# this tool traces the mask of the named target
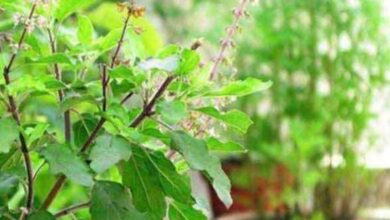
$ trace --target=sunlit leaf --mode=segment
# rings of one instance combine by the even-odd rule
[[[225,142],[223,142],[215,138],[211,137],[210,137],[206,139],[206,140],[208,148],[211,151],[229,153],[242,153],[247,151],[243,146],[237,143],[231,141]]]
[[[131,155],[131,144],[125,139],[121,137],[107,134],[100,136],[96,139],[95,146],[92,148],[89,159],[92,161],[90,165],[93,170],[98,173],[101,173],[117,163],[122,160],[128,160]]]
[[[27,140],[27,144],[30,146],[33,142],[40,139],[44,134],[49,126],[49,124],[45,123],[39,123],[34,127],[28,136]]]
[[[140,63],[139,66],[142,69],[146,71],[153,70],[153,69],[162,70],[167,72],[171,72],[175,71],[178,67],[180,58],[176,55],[173,55],[163,59],[155,58],[151,58]]]
[[[218,89],[205,92],[204,96],[214,97],[233,96],[244,96],[248,95],[268,89],[272,84],[272,82],[266,81],[268,82],[264,82],[258,79],[252,78],[246,78],[245,80],[241,81],[235,81],[228,84]]]
[[[74,108],[79,105],[91,104],[94,106],[99,107],[97,100],[94,97],[90,96],[71,96],[65,98],[60,105],[60,109],[63,111],[65,111],[71,108]]]
[[[19,135],[17,123],[12,119],[10,118],[3,118],[1,119],[0,120],[0,153],[8,153],[11,148],[12,144],[17,140]]]
[[[156,110],[161,116],[163,121],[169,124],[175,124],[188,117],[187,107],[186,107],[185,103],[184,103],[180,101],[163,101],[158,104]]]
[[[176,70],[176,74],[181,75],[185,75],[189,73],[198,67],[200,61],[200,57],[198,53],[195,51],[188,49],[184,49],[182,53],[181,54],[179,66],[177,72]]]
[[[111,31],[108,34],[102,38],[99,39],[96,44],[102,53],[106,51],[111,49],[116,46],[118,41],[119,41],[121,34],[121,29],[115,29]]]
[[[55,11],[55,18],[61,21],[63,20],[71,14],[83,7],[84,7],[94,2],[92,1],[94,0],[85,0],[79,1],[81,0],[59,0],[58,3],[57,7]]]
[[[83,44],[89,44],[92,42],[93,38],[94,30],[93,26],[91,22],[87,16],[79,15],[78,18],[78,29],[77,34],[79,42]]]
[[[191,168],[195,170],[203,171],[211,178],[213,187],[216,191],[218,196],[224,204],[228,207],[232,204],[232,199],[230,194],[231,186],[230,182],[228,178],[222,169],[219,159],[208,152],[207,145],[204,141],[200,140],[194,138],[182,131],[176,131],[171,133],[171,147],[181,153]]]
[[[223,112],[219,112],[218,110],[213,107],[204,107],[196,110],[202,113],[212,117],[225,123],[229,126],[237,129],[243,133],[247,133],[246,132],[250,125],[254,124],[253,123],[249,116],[245,114],[245,113],[238,110],[232,110],[225,113]]]
[[[55,63],[62,64],[71,64],[73,63],[70,57],[64,54],[58,53],[56,54],[55,54],[43,57],[36,58],[30,59],[29,63],[42,64],[51,64]]]

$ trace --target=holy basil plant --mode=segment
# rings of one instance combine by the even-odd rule
[[[202,45],[197,41],[189,47],[170,45],[164,47],[158,33],[144,16],[145,8],[137,6],[132,2],[117,4],[88,0],[37,0],[27,3],[23,0],[0,0],[0,66],[3,71],[3,77],[0,81],[0,219],[56,219],[83,210],[90,210],[88,215],[93,220],[165,219],[206,219],[201,199],[195,196],[191,185],[189,171],[199,171],[208,180],[222,202],[228,207],[232,204],[229,180],[222,169],[217,153],[234,153],[246,151],[241,145],[215,131],[214,127],[221,124],[239,134],[244,134],[252,123],[251,119],[243,112],[226,108],[227,100],[255,93],[268,88],[271,83],[252,78],[237,81],[218,78],[218,67],[224,59],[224,51],[232,45],[231,40],[248,2],[244,0],[234,13],[236,23],[229,28],[227,37],[223,40],[217,60],[206,65],[196,50]]]

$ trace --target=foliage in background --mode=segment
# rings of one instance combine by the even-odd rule
[[[144,15],[146,8],[137,6],[131,1],[118,4],[88,0],[62,0],[56,1],[38,0],[26,2],[22,0],[0,0],[0,48],[1,52],[0,67],[3,71],[0,94],[1,102],[0,109],[0,219],[55,219],[87,209],[78,217],[96,219],[162,219],[166,216],[170,219],[207,219],[198,198],[193,197],[189,170],[203,172],[226,207],[231,205],[230,182],[222,169],[216,153],[243,151],[243,147],[213,130],[214,124],[223,124],[242,136],[253,122],[246,114],[238,110],[230,110],[225,107],[228,100],[258,92],[268,88],[271,83],[251,78],[236,81],[232,79],[210,80],[217,77],[224,53],[220,52],[219,60],[200,66],[201,58],[197,50],[201,45],[198,41],[188,48],[177,45],[164,46],[159,33]],[[221,46],[221,52],[231,47],[230,40],[236,30],[235,25],[228,30],[228,36]],[[243,15],[247,1],[243,0],[233,15],[237,22]]]
[[[277,1],[262,1],[254,15],[257,22],[251,27],[258,34],[249,36],[241,46],[238,57],[246,56],[239,60],[239,67],[246,72],[250,70],[258,70],[265,79],[272,79],[275,83],[268,96],[262,96],[262,104],[253,107],[255,96],[244,98],[240,106],[255,117],[255,126],[250,129],[246,142],[252,149],[252,158],[263,164],[283,164],[292,172],[296,179],[288,199],[291,207],[297,212],[304,215],[312,209],[320,211],[329,219],[355,219],[368,188],[369,175],[360,162],[358,145],[362,137],[368,138],[366,130],[369,120],[373,118],[371,107],[374,91],[386,81],[385,74],[387,70],[388,49],[385,38],[381,32],[383,28],[380,5],[376,1],[291,1],[287,4]],[[306,204],[310,199],[315,204]]]
[[[271,176],[274,170],[281,165],[286,167],[294,177],[294,184],[286,189],[283,197],[274,194],[273,202],[288,204],[291,213],[301,216],[323,216],[327,219],[353,219],[357,214],[369,187],[372,174],[361,164],[359,156],[359,144],[362,139],[370,139],[367,127],[369,120],[374,117],[371,110],[374,92],[387,81],[384,74],[387,70],[388,48],[386,39],[383,35],[383,22],[379,1],[361,0],[352,1],[322,0],[295,0],[291,1],[273,0],[260,0],[258,4],[250,8],[251,17],[245,25],[252,32],[239,37],[237,52],[233,60],[227,59],[229,63],[234,62],[238,68],[240,77],[254,76],[275,82],[273,87],[265,93],[246,97],[239,99],[238,104],[242,110],[253,116],[254,124],[245,137],[244,144],[250,148],[249,156],[261,172],[249,174],[255,176]],[[163,3],[156,3],[169,27],[179,20],[189,27],[177,30],[179,36],[199,36],[201,32],[209,40],[217,41],[220,24],[230,17],[222,15],[217,19],[210,19],[206,15],[198,18],[210,21],[200,26],[194,24],[199,22],[187,14],[189,10],[199,15],[218,10],[223,5],[229,5],[233,1],[211,1],[193,0],[176,6],[172,13],[167,13]],[[240,176],[237,182],[244,182],[245,177]],[[259,210],[260,214],[269,214],[264,210]],[[235,70],[230,67],[228,74]],[[176,1],[165,0],[171,3]]]

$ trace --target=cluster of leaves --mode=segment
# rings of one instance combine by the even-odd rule
[[[0,16],[1,48],[0,68],[3,72],[4,79],[0,80],[1,89],[0,122],[0,218],[41,219],[56,219],[88,206],[91,219],[162,219],[167,216],[171,219],[206,219],[204,213],[195,207],[201,207],[198,199],[192,195],[189,170],[201,171],[209,181],[226,207],[232,204],[229,180],[223,171],[216,153],[243,151],[243,146],[212,132],[212,122],[222,123],[239,133],[245,133],[252,122],[246,114],[237,110],[226,111],[214,104],[223,98],[245,96],[268,88],[270,83],[252,78],[236,81],[208,81],[213,64],[200,66],[200,55],[196,52],[197,46],[186,48],[176,45],[163,46],[157,32],[144,16],[144,9],[131,2],[116,5],[112,3],[96,4],[91,0],[34,1],[30,4],[22,4],[22,0],[0,0],[1,12]],[[70,183],[63,190],[77,184],[89,195],[87,201],[53,214],[48,211],[52,203],[61,197],[61,188],[68,179]],[[88,8],[86,15],[74,13],[81,8]],[[50,180],[44,187],[37,187],[46,177]],[[22,24],[12,22],[17,12]],[[41,171],[49,166],[49,173]],[[20,204],[24,197],[26,205]]]

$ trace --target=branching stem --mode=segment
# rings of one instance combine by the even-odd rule
[[[160,87],[155,94],[150,102],[146,105],[145,106],[142,111],[137,117],[131,124],[130,127],[136,128],[134,127],[136,127],[147,117],[151,115],[153,108],[156,103],[156,102],[163,94],[170,84],[175,78],[174,76],[168,76]]]
[[[44,210],[48,209],[60,191],[66,180],[66,176],[62,175],[57,180],[44,201],[43,205],[40,208]],[[121,36],[118,42],[113,56],[111,62],[110,68],[114,68],[116,64],[117,59],[122,46],[127,29],[129,21],[130,21],[131,13],[128,13],[123,27]],[[106,121],[102,116],[101,118],[96,126],[80,150],[80,154],[86,152],[88,148],[92,145],[97,135],[103,126]],[[106,96],[106,88],[110,80],[109,76],[105,76],[102,85],[104,96]],[[132,96],[132,94],[125,97],[124,102]],[[103,111],[106,107],[106,100],[103,103]],[[107,75],[107,73],[104,74]]]
[[[27,176],[27,184],[26,209],[27,213],[22,212],[20,219],[25,219],[31,210],[33,206],[34,195],[33,178],[33,170],[30,156],[25,138],[21,132],[19,132],[19,139],[21,146],[21,150],[23,155]],[[17,46],[17,51],[12,54],[8,64],[3,71],[3,75],[5,82],[7,86],[11,83],[10,76],[9,76],[13,65],[18,53],[18,51],[21,48],[26,36],[27,32],[27,26],[25,26],[22,33]],[[18,126],[21,126],[20,118],[14,97],[12,95],[8,95],[9,109],[12,115]],[[31,20],[35,12],[38,3],[34,3],[29,13],[28,20]]]
[[[223,39],[221,43],[221,47],[217,57],[212,67],[209,78],[210,80],[214,80],[217,76],[218,74],[219,68],[221,64],[225,58],[225,54],[228,49],[232,44],[232,40],[239,27],[239,22],[242,17],[245,16],[245,11],[246,7],[250,0],[241,0],[241,2],[237,8],[233,11],[234,15],[234,20],[232,26],[229,27],[227,31],[227,36]]]
[[[88,208],[90,206],[90,202],[87,202],[83,203],[66,208],[60,211],[54,215],[56,217],[54,218],[59,218],[70,214],[78,211],[81,209]]]
[[[64,113],[64,129],[65,139],[67,143],[70,143],[72,138],[72,133],[71,120],[70,111],[68,110],[67,109]],[[56,47],[56,43],[51,30],[48,28],[47,30],[49,38],[50,45],[52,54],[55,54],[57,51]],[[58,63],[54,63],[54,71],[56,79],[60,81],[62,80],[62,76],[60,68]],[[60,89],[59,88],[58,93],[59,101],[62,102],[64,98],[64,91]]]

